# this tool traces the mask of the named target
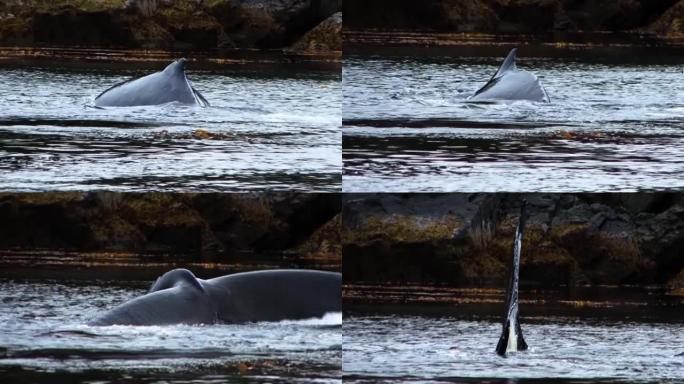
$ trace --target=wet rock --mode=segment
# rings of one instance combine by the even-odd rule
[[[337,12],[319,24],[308,32],[291,47],[291,50],[303,52],[332,51],[342,51],[342,12]]]
[[[668,282],[667,286],[671,294],[677,295],[684,296],[684,268],[679,273]]]
[[[303,258],[322,263],[327,263],[334,262],[341,259],[342,255],[342,246],[340,229],[341,223],[341,215],[339,214],[314,231],[309,238],[298,247],[298,249]]]
[[[584,32],[631,31],[651,25],[648,30],[656,33],[662,37],[677,37],[681,31],[681,3],[676,0],[616,0],[594,1],[554,0],[430,0],[418,2],[407,0],[376,0],[371,3],[360,0],[347,0],[343,6],[347,21],[344,28],[392,30],[396,29],[426,31],[515,34],[545,34],[557,32]]]
[[[521,265],[524,284],[539,284],[548,286],[594,284],[664,284],[684,267],[681,251],[684,239],[684,204],[680,195],[664,195],[654,198],[651,194],[627,195],[614,194],[562,195],[537,194],[524,196],[515,194],[471,195],[352,195],[345,200],[343,226],[344,267],[346,280],[440,283],[455,285],[499,284],[505,279],[513,248],[513,240],[521,199],[527,198],[529,218],[524,240]],[[649,208],[643,212],[635,207]]]
[[[645,29],[648,31],[657,35],[669,38],[684,38],[684,0],[677,2],[677,3]]]
[[[229,259],[240,255],[264,252],[296,252],[303,243],[312,252],[326,252],[327,262],[330,266],[339,265],[339,255],[334,248],[335,238],[327,238],[322,234],[312,237],[320,228],[326,226],[340,211],[339,196],[332,194],[182,194],[164,193],[122,194],[107,192],[84,193],[0,194],[0,214],[4,219],[0,224],[0,248],[106,251],[150,252],[172,255],[176,254],[195,255],[198,261],[208,259]],[[334,228],[327,228],[323,232],[329,235]]]
[[[341,3],[337,0],[223,0],[201,1],[191,0],[163,1],[159,0],[101,1],[90,0],[76,3],[64,1],[45,2],[37,1],[12,1],[0,4],[0,42],[6,43],[19,42],[23,44],[143,48],[203,49],[226,48],[285,48],[301,38],[304,34],[341,9]],[[326,45],[321,42],[320,33],[317,38],[319,50]],[[332,44],[328,39],[324,43]]]

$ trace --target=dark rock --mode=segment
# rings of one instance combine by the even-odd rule
[[[670,38],[684,38],[684,0],[680,0],[666,12],[659,17],[651,24],[646,29],[647,31],[658,35]]]
[[[309,31],[290,48],[293,50],[303,52],[332,51],[342,51],[342,12],[337,12],[325,20]]]
[[[345,280],[353,281],[435,282],[454,285],[499,284],[505,278],[512,251],[514,234],[521,200],[527,198],[529,218],[524,240],[521,264],[525,284],[560,285],[591,284],[665,284],[684,268],[684,260],[681,256],[684,243],[684,204],[680,195],[624,194],[593,194],[573,195],[535,194],[531,195],[485,194],[417,194],[409,195],[389,194],[367,195],[345,195],[343,209],[343,239]],[[648,213],[649,209],[660,213]],[[640,212],[637,207],[646,209]]]
[[[466,32],[512,34],[545,34],[557,32],[578,32],[631,31],[649,26],[647,30],[656,33],[662,37],[674,37],[681,36],[682,28],[681,24],[682,2],[677,0],[616,0],[594,1],[562,0],[428,0],[419,2],[408,0],[375,0],[371,2],[360,0],[348,0],[344,2],[345,28],[355,29],[407,30],[454,32]]]
[[[99,193],[54,193],[30,195],[18,194],[0,194],[0,214],[3,219],[0,223],[0,248],[39,249],[62,249],[82,251],[121,251],[195,255],[199,258],[230,258],[243,253],[296,251],[299,246],[306,243],[309,249],[332,249],[326,254],[329,259],[336,258],[334,245],[318,245],[326,239],[320,236],[315,239],[310,237],[340,213],[340,196],[332,194],[298,194],[294,193],[254,194],[177,194],[163,193],[123,194],[103,192]],[[331,233],[335,228],[329,228],[326,233]]]
[[[230,48],[286,48],[298,40],[307,32],[341,9],[340,0],[224,0],[202,1],[190,0],[168,1],[148,0],[124,1],[100,1],[90,0],[76,4],[64,1],[51,2],[29,1],[0,4],[0,43],[22,42],[26,44],[107,47],[197,49]],[[325,48],[325,44],[318,44],[319,49]],[[325,43],[334,45],[331,40]]]

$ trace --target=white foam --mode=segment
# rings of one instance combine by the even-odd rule
[[[313,318],[297,320],[284,320],[278,323],[283,324],[311,325],[322,326],[334,326],[342,324],[342,312],[329,312],[318,318]]]

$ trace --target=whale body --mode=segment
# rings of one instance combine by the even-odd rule
[[[168,65],[164,70],[145,76],[133,79],[117,84],[101,93],[95,100],[95,106],[106,107],[137,106],[156,105],[174,102],[193,105],[208,106],[208,102],[190,83],[185,74],[186,59],[181,58]]]
[[[517,69],[516,62],[517,49],[513,48],[510,52],[501,66],[489,81],[472,96],[467,100],[472,101],[525,100],[539,102],[549,102],[549,97],[536,75],[524,70]]]
[[[501,356],[505,356],[507,352],[527,350],[528,347],[523,337],[519,319],[518,302],[519,269],[521,248],[524,228],[526,217],[526,201],[523,200],[518,224],[516,229],[511,270],[506,302],[506,311],[502,326],[502,332],[496,348],[496,353]]]
[[[155,282],[148,293],[118,306],[91,321],[89,325],[99,326],[118,325],[155,325],[237,323],[306,319],[323,317],[326,313],[341,312],[341,273],[307,270],[265,270],[232,274],[207,280],[198,279],[188,269],[176,269],[166,273]]]

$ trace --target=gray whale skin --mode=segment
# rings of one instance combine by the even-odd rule
[[[265,270],[232,274],[207,280],[198,279],[188,269],[175,269],[164,274],[155,282],[148,293],[120,305],[94,319],[88,324],[96,326],[121,325],[161,325],[184,324],[240,323],[264,321],[279,321],[287,319],[298,319],[319,318],[329,312],[341,312],[341,273],[310,270]]]
[[[168,65],[164,70],[145,76],[128,80],[113,86],[100,94],[94,101],[96,106],[103,107],[112,107],[158,105],[173,102],[193,105],[208,106],[208,102],[190,83],[185,74],[186,59],[181,58]]]
[[[504,101],[525,100],[537,102],[550,102],[549,97],[536,75],[524,70],[517,69],[516,64],[516,59],[517,49],[513,48],[509,53],[501,66],[487,84],[480,89],[472,96],[467,100],[472,101]]]

